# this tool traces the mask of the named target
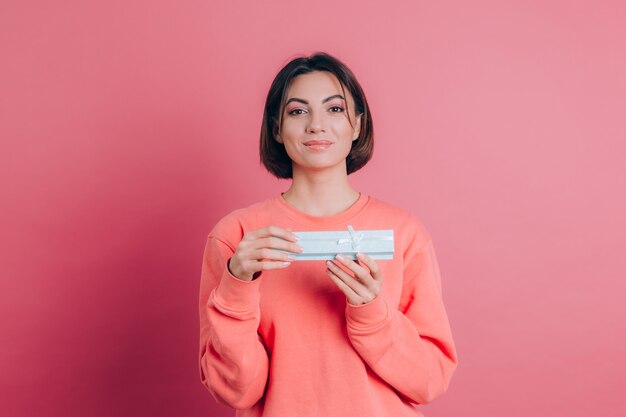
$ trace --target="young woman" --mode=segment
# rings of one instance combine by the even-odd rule
[[[328,54],[320,53],[290,61],[277,75],[267,96],[260,140],[261,161],[276,178],[292,178],[288,191],[227,215],[210,231],[205,250],[200,292],[200,372],[202,382],[219,402],[237,409],[237,416],[286,416],[394,417],[422,415],[414,405],[427,403],[445,391],[458,361],[442,299],[439,271],[430,236],[418,220],[405,211],[359,192],[350,185],[348,175],[366,165],[373,151],[373,124],[366,98],[354,75],[343,63]],[[294,231],[346,231],[349,224],[356,230],[394,229],[394,260],[376,260],[359,253],[355,262],[339,253],[334,261],[294,261],[294,255],[302,251]]]

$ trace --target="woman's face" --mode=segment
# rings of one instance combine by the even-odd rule
[[[315,71],[295,77],[288,90],[282,116],[282,125],[276,138],[278,142],[283,143],[287,153],[292,160],[294,173],[299,170],[318,171],[342,167],[345,173],[346,157],[350,152],[352,141],[359,137],[361,115],[355,117],[355,107],[353,98],[346,88],[342,91],[341,84],[333,74],[325,71]],[[345,101],[350,112],[349,121]]]

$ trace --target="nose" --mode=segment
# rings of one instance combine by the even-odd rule
[[[321,113],[316,111],[312,111],[308,120],[308,123],[305,130],[309,133],[316,133],[324,131],[323,121],[323,117]]]

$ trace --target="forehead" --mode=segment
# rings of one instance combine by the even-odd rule
[[[286,100],[295,97],[305,99],[308,101],[320,101],[330,96],[338,94],[344,95],[347,100],[351,101],[352,97],[348,89],[344,87],[343,90],[340,82],[334,74],[326,71],[314,71],[309,73],[299,75],[293,79],[287,91]]]

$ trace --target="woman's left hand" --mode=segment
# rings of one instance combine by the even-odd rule
[[[368,303],[378,296],[380,292],[383,278],[381,274],[380,269],[374,260],[368,256],[362,253],[358,253],[357,256],[358,263],[344,256],[340,255],[336,256],[337,262],[353,273],[349,273],[333,262],[327,260],[327,269],[326,271],[329,276],[346,296],[350,304],[357,305]]]

